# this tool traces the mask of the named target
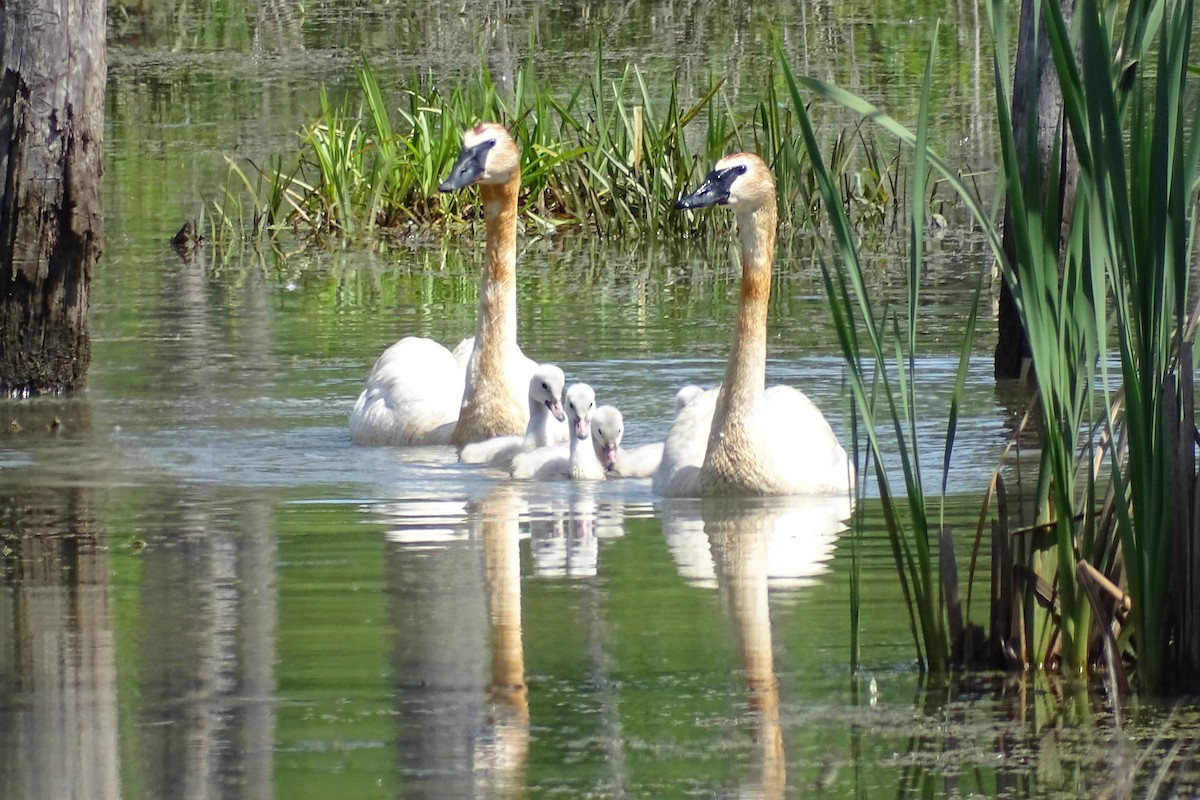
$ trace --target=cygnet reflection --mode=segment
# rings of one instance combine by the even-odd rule
[[[623,537],[625,530],[625,509],[619,504],[606,503],[599,500],[595,487],[589,484],[571,484],[571,490],[566,496],[549,501],[544,504],[532,504],[529,513],[530,542],[535,574],[541,577],[591,578],[597,575],[601,540]]]

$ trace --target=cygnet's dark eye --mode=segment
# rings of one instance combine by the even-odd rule
[[[544,390],[549,391],[548,383],[544,382],[541,385]]]

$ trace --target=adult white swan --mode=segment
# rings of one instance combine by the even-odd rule
[[[528,420],[527,388],[536,363],[525,357],[516,343],[516,222],[520,177],[520,152],[508,132],[498,124],[481,124],[465,132],[458,160],[440,190],[447,193],[479,183],[486,227],[485,259],[473,348],[468,351],[460,344],[458,353],[470,353],[464,368],[445,346],[426,338],[407,337],[387,348],[375,363],[349,418],[351,441],[365,445],[425,445],[453,443],[458,446],[503,435],[520,435]]]
[[[800,391],[783,385],[765,389],[766,325],[777,220],[775,181],[767,165],[755,155],[741,153],[720,160],[698,189],[676,202],[676,209],[692,209],[717,205],[726,206],[736,214],[742,250],[742,277],[738,318],[723,384],[686,403],[679,411],[665,441],[663,459],[653,479],[653,490],[667,496],[783,495],[849,492],[853,484],[853,467],[819,408]]]

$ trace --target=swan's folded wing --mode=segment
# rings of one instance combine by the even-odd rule
[[[444,346],[425,338],[406,337],[388,348],[377,360],[350,415],[349,422],[351,441],[364,445],[420,445],[448,443],[461,403],[464,383],[462,371]]]
[[[772,386],[767,389],[764,398],[766,424],[770,434],[766,439],[769,457],[775,469],[790,485],[790,494],[819,494],[849,492],[853,484],[853,469],[842,446],[822,412],[805,394],[789,386]]]

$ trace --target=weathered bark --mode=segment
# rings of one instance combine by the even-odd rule
[[[91,274],[101,252],[101,202],[102,142],[106,65],[104,0],[11,0],[0,3],[0,392],[11,397],[74,391],[83,385],[91,357],[87,315]]]
[[[1060,175],[1060,186],[1053,187],[1062,201],[1062,218],[1066,224],[1073,206],[1077,168],[1064,117],[1062,95],[1054,68],[1045,20],[1035,26],[1034,11],[1038,0],[1022,0],[1018,45],[1013,87],[1012,120],[1015,133],[1016,154],[1027,198],[1040,198],[1044,208],[1050,189],[1043,181],[1049,174]],[[1008,284],[1002,280],[997,315],[998,338],[994,356],[994,374],[997,379],[1020,377],[1023,363],[1029,356],[1029,344]],[[1011,235],[1011,219],[1006,208],[1003,243],[1006,258],[1011,265],[1016,263],[1015,245]],[[1073,16],[1074,0],[1059,0],[1063,15],[1068,20]],[[1035,153],[1030,152],[1029,125],[1036,125]],[[1031,170],[1031,158],[1037,156],[1038,170]],[[1060,163],[1052,168],[1051,160],[1057,153]]]

